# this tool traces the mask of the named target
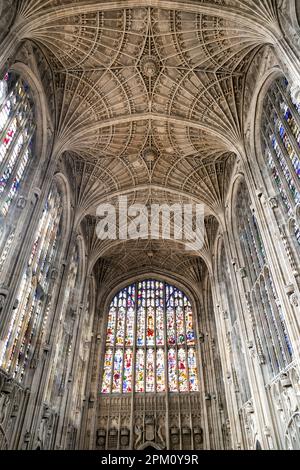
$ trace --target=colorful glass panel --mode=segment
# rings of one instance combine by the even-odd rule
[[[136,380],[135,391],[138,392],[144,392],[144,381],[145,375],[144,354],[144,350],[142,349],[138,349],[136,355]]]
[[[162,393],[167,390],[171,392],[179,392],[198,391],[196,355],[192,355],[193,350],[188,354],[189,348],[195,344],[195,336],[193,326],[193,315],[190,302],[179,289],[159,281],[147,280],[130,286],[120,292],[112,301],[108,316],[106,341],[107,349],[104,361],[107,365],[111,358],[111,369],[109,375],[108,370],[104,365],[102,393],[129,393],[134,390],[138,393]],[[108,386],[110,376],[112,387]],[[110,355],[114,351],[112,360]]]
[[[148,349],[146,353],[146,391],[149,392],[154,392],[155,390],[155,371],[154,366],[155,368],[155,363],[154,350],[152,349]]]
[[[172,348],[168,350],[168,373],[169,391],[172,392],[178,392],[177,375],[176,352],[176,350]]]
[[[194,348],[189,348],[188,351],[188,360],[189,380],[189,387],[191,392],[193,392],[197,391],[199,386],[198,381],[198,373],[197,368],[196,353]]]
[[[165,354],[163,349],[159,348],[156,353],[156,388],[158,393],[160,392],[164,392],[165,390],[165,369],[164,365],[165,361]]]
[[[0,354],[0,367],[11,374],[20,381],[22,381],[31,351],[32,343],[37,331],[43,311],[48,292],[50,280],[49,271],[53,261],[57,252],[57,242],[59,234],[62,211],[62,206],[61,197],[55,187],[50,193],[41,218],[36,234],[27,268],[23,275],[19,290],[17,297],[18,303],[18,307],[14,311],[4,345]]]
[[[125,351],[124,362],[124,367],[123,388],[123,393],[127,393],[132,391],[132,370],[133,352],[130,348]]]
[[[7,216],[10,207],[15,197],[21,186],[29,161],[32,156],[32,144],[35,132],[34,113],[27,84],[22,79],[17,77],[12,73],[8,73],[0,83],[0,165],[0,212],[3,217]]]
[[[122,377],[123,357],[123,352],[120,348],[115,351],[114,358],[114,364],[113,379],[112,392],[115,393],[120,393],[121,391],[122,381]]]
[[[106,352],[104,362],[104,372],[102,384],[102,393],[109,393],[111,384],[112,373],[113,359],[113,353],[112,349],[108,349]]]
[[[186,350],[182,348],[181,347],[178,351],[178,367],[179,389],[182,393],[188,391],[188,371],[186,357]]]

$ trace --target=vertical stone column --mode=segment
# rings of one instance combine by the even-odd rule
[[[214,312],[216,324],[222,367],[227,407],[229,419],[232,449],[237,449],[244,448],[245,444],[243,440],[239,417],[239,409],[236,394],[234,390],[232,360],[230,353],[230,343],[228,340],[228,332],[226,327],[226,323],[228,316],[228,312],[220,306],[218,298],[216,272],[212,280],[212,292],[214,307]]]
[[[264,382],[260,352],[257,348],[253,327],[253,313],[251,307],[247,302],[246,294],[247,290],[246,286],[247,280],[244,276],[244,272],[243,267],[237,265],[237,253],[233,234],[230,232],[224,232],[224,242],[227,258],[233,260],[229,267],[232,284],[232,290],[240,328],[242,345],[246,353],[245,357],[252,397],[251,404],[248,409],[251,414],[252,428],[252,445],[254,445],[253,440],[256,432],[264,449],[269,450],[269,441],[265,439],[263,430],[268,422],[270,426],[272,422]]]

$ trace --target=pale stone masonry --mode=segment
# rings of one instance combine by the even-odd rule
[[[203,0],[170,1],[0,0],[0,449],[157,449],[182,450],[300,449],[300,130],[300,9],[298,0]],[[191,299],[199,390],[172,393],[168,388],[169,376],[165,369],[166,390],[149,392],[101,393],[107,346],[107,329],[111,300],[125,287],[149,279],[174,285]],[[126,195],[129,204],[201,204],[205,206],[205,244],[198,252],[187,251],[184,241],[171,239],[99,240],[96,233],[98,205],[115,204]],[[131,381],[136,381],[136,346],[132,346]],[[164,363],[168,368],[170,348],[165,330]],[[112,342],[113,354],[121,347]]]

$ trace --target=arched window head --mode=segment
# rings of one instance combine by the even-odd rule
[[[285,78],[281,77],[275,81],[269,90],[265,98],[263,106],[262,139],[264,150],[265,159],[269,168],[275,188],[279,193],[285,210],[289,217],[295,216],[295,207],[300,204],[300,103],[290,91],[289,83]],[[295,228],[296,237],[300,245],[300,229],[298,225]]]
[[[6,218],[10,208],[18,193],[24,179],[29,162],[32,157],[33,144],[36,126],[32,101],[29,88],[27,84],[23,79],[12,72],[8,72],[0,81],[0,133],[1,137],[0,144],[0,217]]]
[[[105,394],[123,393],[124,394],[134,392],[141,393],[186,392],[195,392],[199,390],[198,374],[192,306],[188,298],[181,290],[164,282],[153,280],[146,280],[131,285],[121,290],[113,299],[109,309],[106,336],[106,348],[104,362],[104,368],[101,392]]]
[[[28,262],[20,283],[16,302],[17,308],[13,310],[12,316],[9,325],[8,332],[0,353],[0,367],[10,374],[19,381],[22,381],[26,367],[33,354],[38,334],[42,333],[45,323],[48,310],[47,297],[51,280],[51,266],[56,257],[58,249],[58,240],[61,228],[62,212],[62,202],[61,197],[56,187],[53,187],[46,202],[35,236]]]

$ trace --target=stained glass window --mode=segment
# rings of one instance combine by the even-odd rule
[[[23,377],[25,369],[33,349],[36,336],[38,330],[42,324],[43,311],[48,292],[50,279],[50,268],[56,256],[58,245],[58,239],[62,209],[61,198],[55,186],[51,191],[47,201],[36,233],[29,260],[21,281],[17,298],[17,308],[13,310],[13,314],[9,326],[9,330],[0,353],[0,367],[21,381]]]
[[[199,391],[197,360],[192,307],[188,298],[177,288],[161,281],[151,280],[145,280],[129,286],[118,293],[112,302],[108,314],[106,341],[106,348],[104,357],[102,386],[101,390],[102,394],[117,393],[129,393],[134,391],[139,393],[186,392],[195,392]]]
[[[32,157],[32,152],[35,130],[35,123],[33,106],[28,86],[24,80],[13,73],[7,73],[0,81],[0,216],[6,217],[10,207],[22,183],[29,162]]]
[[[273,282],[260,232],[255,215],[251,209],[251,202],[249,192],[244,182],[240,186],[237,198],[236,217],[241,249],[245,264],[248,268],[249,272],[249,280],[251,288],[251,299],[256,317],[257,325],[257,339],[264,352],[269,371],[269,377],[275,377],[281,370],[285,369],[292,360],[292,349],[284,317],[284,313],[279,305],[278,297]]]
[[[300,103],[291,94],[289,90],[289,84],[285,78],[278,78],[268,92],[263,107],[263,119],[262,134],[265,156],[274,184],[280,195],[285,211],[290,217],[294,217],[294,209],[300,202],[300,188],[299,184],[300,172],[300,114],[299,116]],[[296,225],[295,230],[296,237],[300,245],[300,227]]]

